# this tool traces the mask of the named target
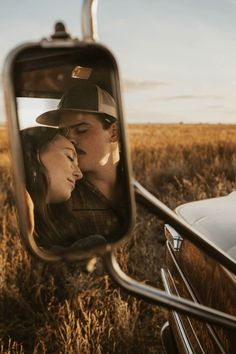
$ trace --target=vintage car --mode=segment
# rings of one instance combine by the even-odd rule
[[[184,233],[179,234],[169,225],[165,225],[166,247],[166,266],[162,271],[162,277],[164,286],[167,292],[190,299],[195,302],[202,304],[236,315],[236,280],[235,275],[230,272],[217,262],[213,260],[184,237]],[[224,330],[222,328],[201,323],[187,316],[183,316],[173,311],[169,311],[169,322],[165,324],[162,330],[162,337],[166,352],[191,353],[236,353],[236,347],[235,332]],[[224,197],[202,200],[181,205],[176,208],[176,213],[197,230],[201,231],[206,237],[208,241],[216,245],[223,251],[230,255],[234,259],[236,259],[236,240],[235,236],[236,222],[234,210],[236,202],[236,191]]]
[[[130,163],[130,158],[123,115],[119,74],[115,58],[107,48],[95,42],[93,22],[91,7],[94,1],[86,1],[83,16],[83,41],[68,36],[63,25],[59,23],[54,34],[35,43],[27,43],[13,49],[8,56],[5,63],[3,79],[13,166],[14,184],[20,231],[23,243],[30,253],[44,262],[78,261],[90,259],[95,256],[102,257],[109,273],[117,283],[127,291],[152,303],[156,303],[170,310],[169,322],[163,328],[162,333],[163,343],[167,353],[236,353],[235,335],[236,331],[236,286],[235,282],[236,266],[236,250],[234,233],[236,229],[234,210],[236,199],[235,192],[226,197],[191,203],[178,207],[175,212],[169,208],[133,179]],[[98,245],[90,244],[83,248],[81,243],[62,248],[52,242],[51,248],[44,248],[35,236],[35,227],[38,221],[34,208],[37,203],[27,192],[26,175],[26,164],[24,164],[21,132],[22,116],[33,108],[35,113],[38,106],[34,103],[45,100],[45,104],[40,106],[40,110],[48,108],[48,100],[59,100],[63,93],[81,80],[86,80],[93,84],[103,87],[113,98],[117,105],[117,113],[119,120],[123,191],[125,196],[126,212],[120,232],[113,240]],[[122,271],[115,257],[113,250],[118,247],[125,237],[130,235],[135,219],[135,198],[148,208],[167,224],[165,230],[167,241],[166,254],[167,264],[162,273],[165,291],[135,280]],[[112,226],[111,219],[104,218],[103,223]]]

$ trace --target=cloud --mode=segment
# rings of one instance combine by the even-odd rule
[[[222,96],[212,95],[176,95],[174,96],[161,97],[157,97],[153,100],[173,101],[182,100],[210,100],[208,99],[215,100],[222,100],[223,98]]]
[[[139,90],[147,90],[159,87],[167,84],[166,82],[155,80],[134,80],[126,79],[123,81],[124,87],[124,88],[126,91]]]

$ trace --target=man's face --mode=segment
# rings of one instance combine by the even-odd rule
[[[95,173],[102,170],[103,167],[108,163],[111,153],[111,143],[115,141],[114,134],[114,123],[108,129],[104,129],[101,123],[95,114],[70,112],[71,113],[65,113],[61,115],[60,124],[60,128],[66,127],[69,128],[67,137],[76,147],[78,154],[79,165],[82,171],[86,173]]]

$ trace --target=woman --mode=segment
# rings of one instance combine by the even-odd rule
[[[77,233],[75,229],[75,224],[73,216],[68,212],[66,207],[63,202],[69,199],[74,188],[76,181],[82,178],[82,174],[78,166],[77,153],[72,143],[66,138],[59,134],[59,130],[55,128],[43,127],[34,127],[23,130],[21,134],[22,138],[26,180],[27,189],[34,203],[35,233],[38,243],[42,246],[49,248],[56,245],[65,246],[69,245],[76,240]],[[56,212],[53,205],[58,204],[59,208]]]

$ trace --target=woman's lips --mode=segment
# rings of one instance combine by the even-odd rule
[[[74,190],[75,187],[75,181],[71,179],[67,179],[70,183],[72,186]]]

